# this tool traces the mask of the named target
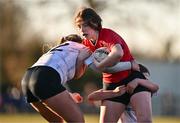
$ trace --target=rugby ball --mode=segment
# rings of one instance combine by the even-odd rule
[[[94,59],[99,62],[100,62],[105,58],[107,57],[110,51],[106,48],[108,47],[102,47],[97,49],[96,49],[93,54]]]

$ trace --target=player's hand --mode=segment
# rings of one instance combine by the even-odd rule
[[[139,71],[140,71],[139,65],[134,59],[132,62],[131,60],[131,64],[132,66],[131,65],[132,70]]]
[[[70,93],[71,96],[73,100],[77,103],[82,103],[83,101],[83,97],[78,93]]]
[[[119,86],[114,89],[113,92],[118,93],[118,97],[119,96],[125,93],[126,92],[126,88],[125,85],[121,85],[123,86]]]
[[[126,88],[126,92],[130,94],[132,94],[133,93],[135,88],[138,86],[138,82],[137,79],[134,79],[133,81],[127,84]]]

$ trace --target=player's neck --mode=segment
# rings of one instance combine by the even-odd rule
[[[94,31],[94,34],[92,39],[90,39],[91,43],[95,46],[97,43],[99,36],[99,32],[98,31]]]
[[[97,40],[94,40],[92,39],[90,40],[93,45],[95,46],[97,42]]]

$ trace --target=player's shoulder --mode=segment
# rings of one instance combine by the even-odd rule
[[[117,33],[115,31],[109,28],[102,28],[101,32],[104,33]]]
[[[110,38],[110,39],[114,37],[114,38],[121,37],[118,33],[113,30],[109,28],[102,28],[101,32],[100,33],[100,39],[103,38]]]

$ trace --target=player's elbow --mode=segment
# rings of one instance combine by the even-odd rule
[[[123,57],[124,53],[124,52],[120,44],[116,44],[111,50],[112,55],[113,53],[114,58],[117,58],[118,59]]]

